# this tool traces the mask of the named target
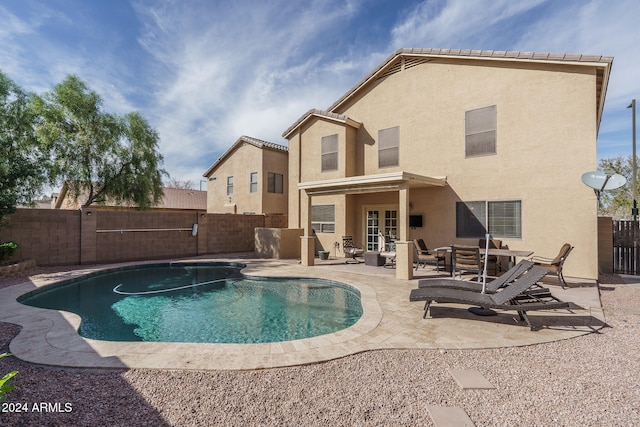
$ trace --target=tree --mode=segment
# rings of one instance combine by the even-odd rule
[[[633,176],[632,157],[631,155],[626,158],[620,157],[606,159],[602,159],[599,164],[600,170],[613,172],[622,175],[627,179],[627,183],[623,186],[617,189],[604,191],[601,194],[599,213],[610,216],[616,219],[631,218],[631,210],[633,205],[632,182]]]
[[[38,143],[34,130],[34,115],[29,107],[31,95],[27,93],[0,71],[0,223],[9,215],[15,212],[17,205],[24,204],[31,204],[33,200],[41,195],[43,187],[47,182],[48,153]]]
[[[63,181],[67,183],[71,197],[80,202],[83,207],[99,202],[109,201],[118,204],[131,204],[142,209],[158,204],[162,198],[162,176],[167,173],[160,168],[164,159],[157,150],[159,138],[156,132],[138,112],[132,112],[122,117],[104,112],[101,97],[76,76],[71,75],[49,92],[33,99],[33,106],[39,117],[36,130],[39,140],[52,151],[52,175],[58,182]]]
[[[193,187],[193,182],[190,180],[182,181],[175,178],[171,178],[167,184],[164,186],[167,188],[182,189],[186,190],[194,188]]]

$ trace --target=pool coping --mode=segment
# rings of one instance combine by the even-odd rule
[[[393,270],[359,265],[345,265],[343,260],[334,260],[312,267],[305,267],[296,262],[256,259],[217,258],[184,259],[188,262],[232,262],[246,264],[241,273],[251,276],[321,278],[340,282],[355,288],[360,292],[363,313],[358,322],[346,329],[329,334],[291,341],[259,344],[155,343],[151,342],[116,342],[87,339],[76,334],[81,318],[73,313],[30,307],[16,302],[17,297],[35,289],[89,273],[132,265],[158,263],[163,261],[112,264],[78,269],[50,278],[28,282],[0,289],[0,321],[20,325],[22,329],[10,344],[10,351],[19,358],[37,364],[83,368],[126,368],[220,370],[245,370],[274,368],[322,362],[365,351],[381,349],[449,349],[490,348],[529,345],[571,338],[593,332],[606,325],[597,287],[562,288],[550,286],[562,298],[579,303],[588,310],[586,316],[580,315],[578,321],[565,313],[551,312],[531,314],[531,319],[551,325],[536,332],[512,320],[509,314],[486,321],[471,317],[454,305],[438,307],[431,318],[422,319],[422,304],[408,302],[409,290],[416,287],[416,281],[395,279]]]

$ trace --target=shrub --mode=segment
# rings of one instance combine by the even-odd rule
[[[0,246],[0,261],[4,261],[7,258],[11,256],[15,253],[19,246],[18,244],[12,241],[6,241],[8,242],[1,243]]]
[[[12,371],[0,378],[0,402],[5,401],[5,394],[14,389],[16,387],[11,383],[13,383],[12,378],[16,376],[19,373],[16,371]],[[9,353],[0,354],[0,358],[12,355]]]

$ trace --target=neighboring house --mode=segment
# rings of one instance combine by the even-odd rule
[[[154,206],[150,209],[157,210],[184,211],[206,211],[207,192],[189,189],[163,188],[164,195],[162,201],[156,206]],[[80,209],[83,198],[82,193],[79,198],[80,203],[69,196],[67,184],[64,183],[60,192],[54,196],[55,203],[53,207],[56,209]],[[93,208],[124,209],[136,209],[128,205],[118,205],[114,202],[108,202],[94,203],[90,206]],[[88,197],[85,195],[84,200]]]
[[[289,228],[305,228],[302,246],[302,264],[313,265],[314,229],[320,245],[329,250],[342,242],[342,235],[351,235],[365,250],[379,250],[379,233],[397,236],[397,278],[411,278],[413,250],[408,241],[422,237],[430,248],[458,243],[476,245],[487,230],[511,249],[533,250],[536,255],[554,257],[566,241],[576,247],[565,265],[566,275],[596,280],[598,273],[597,240],[597,202],[593,191],[581,183],[581,173],[597,169],[596,142],[613,58],[598,56],[464,50],[420,49],[399,49],[325,111],[310,110],[282,134],[289,142]]]
[[[226,213],[283,215],[287,213],[288,203],[288,149],[284,146],[246,136],[242,136],[219,158],[212,165],[203,175],[208,181],[207,213]]]

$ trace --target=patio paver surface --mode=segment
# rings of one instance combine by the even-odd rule
[[[53,283],[53,279],[49,278],[0,289],[0,321],[22,325],[22,330],[10,345],[11,352],[21,359],[38,364],[76,367],[223,370],[263,369],[321,362],[369,350],[384,349],[472,349],[523,346],[571,338],[593,332],[606,325],[596,283],[564,289],[551,283],[552,292],[562,300],[573,302],[586,309],[571,313],[566,310],[529,313],[532,323],[545,326],[537,331],[531,331],[515,312],[503,312],[495,316],[480,318],[468,312],[466,306],[433,303],[430,316],[423,320],[423,303],[409,302],[409,291],[417,286],[417,279],[438,275],[433,268],[419,268],[413,281],[395,279],[395,270],[389,268],[347,264],[341,259],[318,262],[314,267],[304,267],[295,261],[225,258],[215,257],[216,261],[242,262],[248,266],[242,272],[247,275],[281,277],[320,277],[352,285],[361,291],[363,316],[355,325],[335,333],[294,341],[260,344],[212,344],[136,342],[112,342],[86,339],[75,333],[81,320],[76,314],[29,307],[16,302],[17,297],[35,288]],[[106,266],[83,268],[53,276],[59,280],[99,269],[114,267]]]

